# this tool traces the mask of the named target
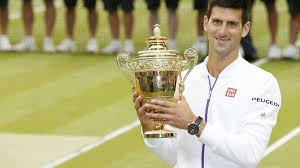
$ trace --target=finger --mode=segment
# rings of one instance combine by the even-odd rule
[[[186,99],[182,94],[179,99],[181,101],[186,101]]]
[[[132,99],[134,103],[135,102],[138,96],[138,93],[135,91],[134,91]]]
[[[167,101],[157,100],[151,100],[151,103],[154,104],[165,107],[172,107],[176,105],[174,102]]]
[[[142,106],[137,110],[138,116],[142,117],[146,117],[146,113],[148,110],[146,106],[144,105]]]
[[[142,105],[142,97],[140,96],[138,96],[135,101],[135,108],[137,112],[141,107]]]
[[[149,123],[150,119],[146,114],[147,108],[144,106],[142,106],[138,111],[137,109],[137,114],[139,119],[144,122],[147,121],[148,121]]]
[[[186,99],[185,96],[181,95],[179,98],[179,101],[177,101],[177,104],[181,103],[186,104],[188,104]]]
[[[171,114],[172,113],[170,109],[170,108],[154,104],[150,103],[146,103],[148,104],[145,104],[145,106],[147,109],[151,109],[151,112],[156,111],[154,112],[159,111],[157,112],[162,113]]]
[[[166,125],[174,126],[173,125],[173,121],[169,120],[159,120],[154,122],[157,124]]]
[[[171,119],[172,117],[172,116],[168,114],[156,113],[146,113],[146,116],[152,119],[157,119],[159,121],[167,121]]]

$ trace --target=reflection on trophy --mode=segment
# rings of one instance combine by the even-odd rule
[[[138,52],[138,56],[132,56],[126,51],[120,53],[117,57],[117,63],[119,67],[129,79],[133,87],[143,99],[143,103],[149,102],[154,99],[177,102],[184,89],[184,85],[183,84],[187,76],[194,66],[196,65],[198,56],[196,50],[192,48],[186,49],[183,56],[179,55],[175,50],[168,50],[167,45],[167,39],[161,36],[159,25],[155,24],[153,34],[147,41],[148,46],[146,50]],[[176,136],[174,131],[164,129],[164,125],[158,124],[156,120],[151,119],[153,122],[153,130],[144,133],[144,138],[171,138]],[[187,70],[183,78],[181,72]],[[159,111],[150,111],[154,113],[159,113]]]

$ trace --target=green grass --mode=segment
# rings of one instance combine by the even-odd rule
[[[139,128],[135,128],[135,129],[103,145],[96,148],[72,161],[62,165],[61,168],[86,167],[93,168],[91,167],[116,168],[130,168],[141,167],[145,168],[162,167],[167,167],[167,165],[158,159],[155,155],[151,154],[147,148],[145,148]]]
[[[300,89],[299,79],[300,75],[300,68],[299,66],[300,62],[288,61],[278,61],[274,62],[271,62],[263,66],[263,68],[273,73],[273,74],[278,80],[279,85],[281,90],[282,100],[282,104],[280,112],[278,117],[278,121],[271,138],[271,142],[274,142],[274,140],[278,139],[291,130],[297,126],[299,126],[300,121],[299,114],[299,109],[297,105],[299,101]]]
[[[298,136],[294,138],[287,143],[282,146],[277,150],[267,157],[261,162],[259,167],[266,168],[276,168],[295,167],[299,167],[300,161],[299,162],[300,144],[300,136]]]
[[[79,0],[75,38],[80,52],[64,54],[45,54],[40,51],[24,53],[0,53],[0,117],[0,132],[16,133],[74,135],[83,136],[102,136],[137,119],[131,100],[131,88],[129,82],[116,67],[115,56],[91,55],[83,52],[88,35],[86,13]],[[143,143],[138,127],[60,166],[66,168],[87,167],[91,168],[96,167],[115,168],[124,167],[169,167],[147,149]],[[273,131],[270,143],[275,141],[300,124],[298,104],[300,92],[300,86],[299,82],[300,72],[300,61],[274,61],[261,66],[265,69],[273,73],[278,80],[282,93],[282,108],[279,114],[278,122]],[[296,158],[299,151],[299,137],[297,137],[264,159],[259,167],[265,168],[276,167],[296,167],[300,161]],[[192,5],[191,1],[182,1],[182,6],[180,10],[180,25],[178,35],[178,45],[182,51],[191,46],[195,39],[195,19],[196,13],[191,10]],[[266,55],[269,39],[266,17],[262,3],[258,0],[255,7],[252,30],[258,52],[262,58]],[[144,49],[148,35],[147,16],[145,5],[142,1],[136,1],[134,41],[138,50]],[[277,6],[279,7],[280,17],[278,40],[280,46],[284,47],[287,43],[288,18],[285,1],[278,1]],[[101,1],[98,1],[98,8],[100,13],[98,37],[100,43],[100,47],[104,47],[110,40],[109,28],[107,22],[107,15],[102,9]],[[57,11],[57,19],[54,36],[54,40],[56,44],[65,37],[64,8],[60,7]],[[9,35],[12,43],[18,42],[23,36],[22,24],[21,19],[10,21]],[[43,13],[35,15],[35,29],[34,34],[37,40],[39,48],[41,48],[44,34]],[[162,34],[166,36],[166,9],[160,10]],[[18,11],[20,3],[14,0],[11,4],[11,11]],[[41,5],[42,1],[37,1],[34,5]]]

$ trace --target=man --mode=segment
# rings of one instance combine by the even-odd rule
[[[194,9],[198,11],[197,18],[196,16],[197,39],[195,43],[194,43],[192,47],[196,49],[198,53],[199,53],[204,56],[205,55],[207,54],[207,46],[204,35],[203,22],[204,15],[207,10],[207,8],[208,0],[194,0]]]
[[[32,30],[33,30],[34,17],[33,12],[32,1],[30,0],[23,0],[22,11],[23,22],[24,26],[25,36],[20,42],[13,47],[14,50],[19,52],[20,51],[32,51],[36,50],[36,44],[35,39],[34,39]]]
[[[268,17],[268,22],[270,33],[271,39],[268,51],[267,56],[270,59],[279,59],[281,56],[281,49],[278,47],[277,42],[278,22],[278,15],[275,4],[276,0],[261,0],[264,4],[267,11]],[[253,42],[251,34],[250,32],[246,37],[241,40],[241,44],[243,48],[244,57],[247,61],[252,62],[258,60],[257,52],[253,43]],[[252,10],[255,0],[250,0],[251,4],[251,10]]]
[[[134,8],[134,0],[103,0],[104,5],[104,9],[108,12],[109,16],[108,20],[109,20],[110,29],[111,33],[112,39],[108,45],[104,48],[102,49],[102,53],[106,54],[110,54],[117,53],[121,50],[120,31],[120,21],[119,16],[117,12],[118,7],[121,6],[124,15],[123,16],[125,32],[124,50],[129,51],[127,52],[133,53],[134,51],[134,46],[132,40],[132,36],[134,20],[133,12]]]
[[[299,58],[299,50],[296,45],[296,42],[298,34],[300,27],[300,1],[298,0],[287,0],[288,5],[289,9],[290,16],[289,31],[289,44],[283,51],[283,57],[289,59],[295,59],[295,60]]]
[[[176,138],[154,139],[145,139],[145,144],[156,154],[165,161],[171,164],[176,164],[176,168],[187,167],[191,168],[194,167],[210,168],[221,167],[231,168],[244,167],[255,167],[263,156],[265,150],[268,144],[272,129],[276,123],[278,112],[280,108],[281,98],[280,91],[276,79],[269,73],[245,61],[239,54],[240,39],[246,36],[250,29],[249,12],[249,5],[248,0],[210,0],[207,14],[204,18],[204,28],[207,33],[209,46],[208,55],[204,62],[196,66],[187,78],[185,82],[185,91],[177,103],[162,101],[152,101],[141,106],[142,102],[142,97],[135,92],[133,98],[143,132],[153,129],[153,125],[148,118],[159,119],[154,121],[164,124],[170,125],[177,134]],[[158,111],[161,113],[149,113],[149,111]]]
[[[14,46],[14,50],[17,51],[32,51],[36,49],[36,45],[35,40],[33,36],[33,30],[34,16],[33,12],[32,1],[30,0],[23,0],[22,14],[23,18],[24,27],[25,33],[25,37],[19,43]],[[55,16],[55,12],[54,1],[52,0],[44,0],[45,6],[46,4],[45,18],[46,32],[46,36],[44,39],[44,43],[43,50],[46,52],[55,52],[55,48],[52,39],[52,34],[54,26]]]
[[[65,6],[67,7],[66,16],[66,23],[67,37],[58,45],[57,50],[60,52],[67,52],[76,50],[76,45],[73,39],[75,20],[75,7],[77,3],[77,0],[64,0]],[[86,47],[86,51],[92,53],[96,53],[98,50],[98,46],[96,38],[96,34],[98,19],[98,14],[96,8],[96,0],[84,0],[84,5],[88,10],[88,18],[90,34],[90,38],[87,43]]]
[[[8,19],[8,0],[0,0],[0,24],[1,28],[0,43],[0,51],[7,51],[11,50],[11,45],[7,36]]]
[[[260,58],[257,55],[257,51],[254,45],[251,32],[250,32],[245,36],[247,37],[242,38],[241,41],[241,46],[240,51],[245,60],[246,60],[251,63],[256,61]]]
[[[56,18],[56,12],[54,4],[54,0],[44,0],[45,6],[46,6],[45,15],[45,19],[46,35],[44,39],[44,43],[43,48],[44,52],[52,53],[56,51],[52,38],[53,32],[54,27]]]
[[[278,47],[277,42],[278,23],[278,13],[276,9],[275,0],[262,0],[265,4],[268,16],[268,22],[271,38],[270,44],[269,46],[268,53],[267,57],[270,59],[279,59],[281,55],[281,49]]]
[[[168,48],[171,49],[176,50],[177,48],[176,41],[176,37],[178,25],[178,20],[177,9],[179,4],[179,0],[165,0],[167,9],[168,11],[168,37],[169,39],[168,44]],[[146,0],[147,7],[150,12],[149,19],[149,32],[152,33],[153,25],[158,24],[159,24],[159,21],[158,10],[160,6],[160,1],[162,0]]]

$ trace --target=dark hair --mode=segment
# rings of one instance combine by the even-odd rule
[[[249,0],[209,0],[208,4],[207,17],[210,18],[212,10],[212,8],[216,6],[220,7],[236,9],[241,9],[242,11],[242,25],[243,25],[248,21],[250,20],[250,16],[251,14],[250,9],[251,11],[251,5]]]

